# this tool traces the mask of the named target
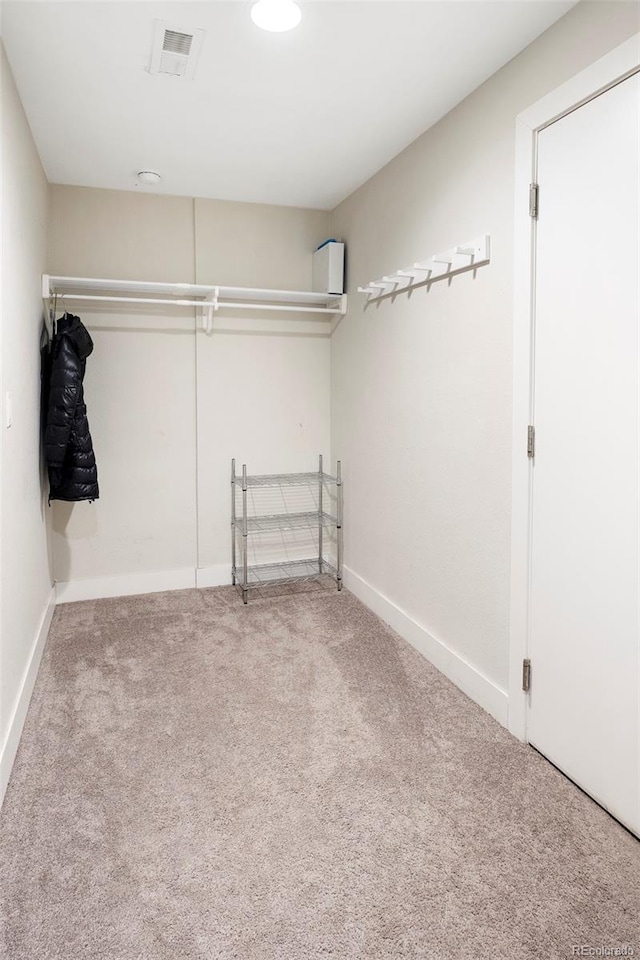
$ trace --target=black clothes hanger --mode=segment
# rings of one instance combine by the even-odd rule
[[[54,295],[53,310],[51,316],[51,339],[55,338],[57,331],[57,301],[58,297],[56,292]]]

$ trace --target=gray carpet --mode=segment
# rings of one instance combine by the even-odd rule
[[[522,746],[349,594],[319,589],[289,597],[260,598],[244,607],[231,587],[64,605],[56,613],[1,819],[2,956],[17,960],[350,960],[570,958],[574,945],[633,946],[640,956],[640,844],[531,749]]]

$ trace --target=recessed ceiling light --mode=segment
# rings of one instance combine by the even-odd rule
[[[302,18],[302,12],[295,0],[259,0],[251,7],[251,17],[254,23],[262,29],[272,32],[284,32],[295,28],[300,22]]]
[[[139,182],[146,185],[154,185],[160,182],[161,176],[158,172],[149,170],[143,170],[138,172],[137,177]]]

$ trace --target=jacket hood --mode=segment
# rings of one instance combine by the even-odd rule
[[[64,335],[69,337],[74,344],[80,359],[85,359],[93,352],[93,342],[89,333],[78,317],[66,312],[63,317],[58,320],[57,325],[57,331],[58,335]]]

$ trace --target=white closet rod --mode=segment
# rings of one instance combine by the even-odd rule
[[[191,306],[203,308],[210,306],[210,302],[205,300],[170,299],[152,298],[65,294],[58,294],[56,298],[60,301],[72,300],[83,301],[148,304],[179,306]],[[219,308],[265,310],[298,312],[309,312],[332,315],[340,311],[324,306],[311,307],[299,305],[279,304],[266,304],[247,301],[243,302],[217,300],[215,304]]]

